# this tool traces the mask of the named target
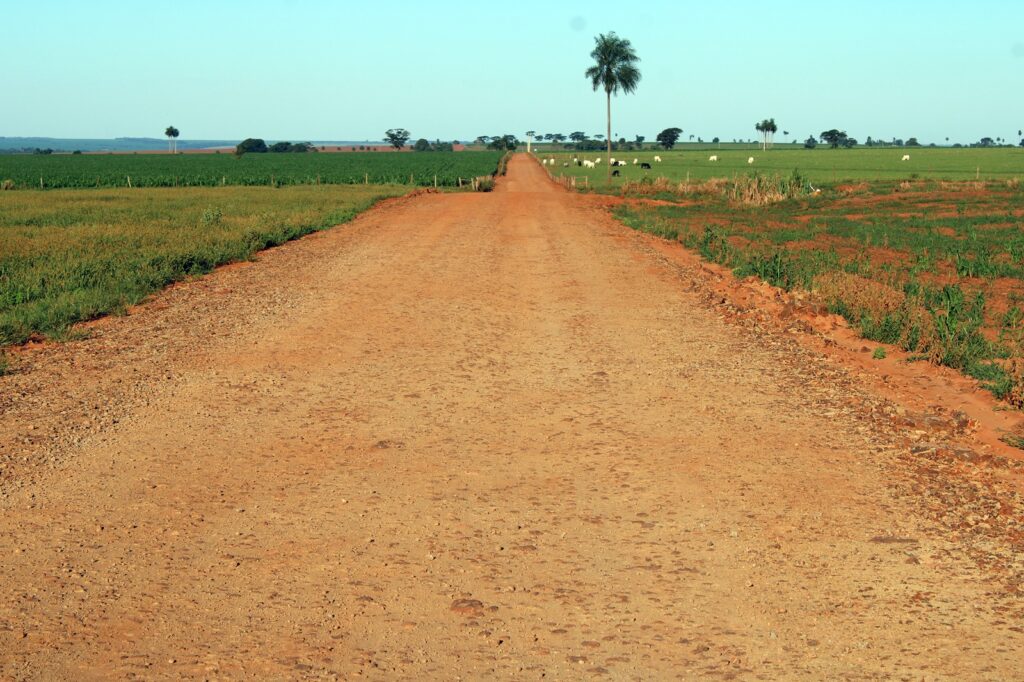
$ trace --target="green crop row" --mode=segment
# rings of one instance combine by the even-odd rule
[[[46,188],[156,187],[269,186],[330,184],[393,184],[452,187],[468,182],[472,178],[495,173],[502,155],[498,152],[374,153],[363,152],[288,154],[249,154],[239,157],[229,153],[165,155],[161,154],[7,155],[0,155],[0,184],[12,189]]]

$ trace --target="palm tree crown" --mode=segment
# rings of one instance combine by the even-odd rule
[[[620,90],[627,94],[634,92],[641,78],[641,74],[635,64],[640,61],[629,40],[620,38],[613,32],[601,34],[595,38],[595,47],[591,54],[596,63],[588,69],[585,74],[591,81],[595,91],[603,87],[607,94],[617,94]]]
[[[595,64],[586,70],[585,75],[591,82],[595,91],[603,88],[607,98],[607,153],[610,160],[612,138],[611,129],[611,96],[621,91],[627,94],[634,92],[641,78],[640,72],[636,65],[640,60],[633,49],[629,40],[620,38],[613,32],[595,36],[595,47],[591,54]],[[611,178],[610,162],[607,167],[608,182]]]

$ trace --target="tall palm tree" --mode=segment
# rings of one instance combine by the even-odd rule
[[[641,78],[640,72],[636,65],[640,60],[628,40],[620,38],[613,32],[595,36],[595,49],[590,53],[595,63],[584,74],[590,80],[595,91],[603,87],[607,98],[607,179],[610,184],[611,173],[610,160],[612,139],[611,130],[611,96],[621,91],[628,94],[634,92]]]

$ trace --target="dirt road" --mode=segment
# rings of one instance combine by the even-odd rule
[[[371,212],[352,224],[275,250],[253,265],[230,268],[172,290],[131,316],[99,324],[90,339],[41,351],[23,360],[29,371],[7,378],[0,460],[0,677],[19,679],[213,678],[538,679],[667,679],[700,675],[772,679],[795,677],[1013,678],[1022,675],[1021,597],[927,514],[900,457],[908,448],[864,417],[869,400],[842,370],[770,333],[757,334],[726,324],[642,238],[549,183],[539,166],[520,155],[495,194],[421,195]]]

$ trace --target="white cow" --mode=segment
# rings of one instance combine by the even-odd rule
[[[749,164],[753,164],[754,162],[754,157],[748,157],[747,163]]]
[[[638,159],[636,158],[634,158],[632,163],[634,164],[632,165],[637,165],[638,163]]]
[[[654,161],[659,163],[662,161],[661,157],[656,155],[655,157],[654,155]]]
[[[542,165],[546,166],[548,162],[547,163],[547,159],[542,159]]]
[[[596,158],[594,162],[595,164],[599,164],[600,163],[602,159],[599,157],[597,158]]]
[[[615,158],[611,158],[610,160],[610,164],[613,166],[615,166],[617,165],[617,161]]]
[[[906,154],[902,156],[902,161],[909,161],[910,159],[910,155],[908,154]]]
[[[708,158],[709,163],[710,162],[717,162],[719,159],[717,155],[713,155]]]
[[[584,167],[589,168],[595,168],[596,166],[595,161],[585,160],[582,162]]]

